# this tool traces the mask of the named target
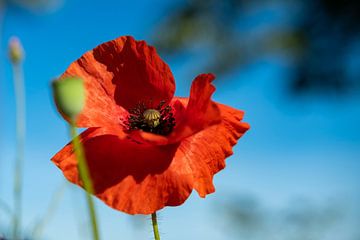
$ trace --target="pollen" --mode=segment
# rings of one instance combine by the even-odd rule
[[[144,120],[148,126],[153,128],[157,127],[160,123],[160,121],[161,115],[159,111],[154,109],[147,109],[143,114]]]

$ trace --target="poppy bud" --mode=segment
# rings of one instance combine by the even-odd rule
[[[9,41],[8,51],[9,57],[11,61],[13,64],[17,64],[21,62],[22,61],[24,57],[24,53],[23,48],[20,41],[17,37],[11,37]]]
[[[85,98],[85,94],[84,83],[82,79],[77,77],[67,77],[69,78],[60,79],[53,81],[52,85],[53,89],[53,93],[55,100],[56,104],[60,111],[72,120],[75,120],[76,116],[81,112],[84,106]]]

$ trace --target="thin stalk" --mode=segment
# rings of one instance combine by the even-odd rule
[[[0,46],[3,46],[3,32],[4,20],[6,5],[4,0],[0,0]],[[4,89],[2,84],[4,81],[4,64],[2,56],[0,59],[0,89]],[[4,157],[2,153],[0,153],[0,176],[5,176],[2,172],[3,166],[3,160],[2,158]],[[4,126],[3,119],[3,113],[1,110],[0,115],[0,126]],[[0,108],[4,107],[2,102],[4,101],[3,96],[2,98],[3,92],[0,97]],[[3,49],[4,48],[0,47],[0,55],[3,56]],[[3,145],[2,139],[0,139],[0,147],[4,146]],[[0,184],[0,194],[2,191],[2,185]],[[1,184],[3,180],[4,179],[0,177],[0,182]],[[0,128],[1,132],[2,131],[4,129]],[[3,152],[3,150],[0,151]]]
[[[11,208],[5,203],[7,202],[5,202],[0,199],[0,209],[5,213],[11,218],[13,214]]]
[[[152,215],[151,213],[152,223],[154,235],[154,239],[156,240],[160,240],[160,236],[158,228],[157,215],[155,211]]]
[[[23,171],[24,154],[25,136],[25,96],[23,75],[22,68],[22,64],[12,64],[13,70],[13,75],[15,95],[16,105],[16,156],[14,174],[14,207],[13,228],[13,239],[16,240],[20,239],[20,234],[22,214],[22,193]]]
[[[33,239],[40,239],[45,227],[50,221],[59,205],[62,198],[64,194],[66,185],[66,182],[63,182],[54,193],[52,197],[49,205],[44,215],[40,220],[35,226],[33,229],[32,238]]]
[[[91,196],[91,194],[95,192],[94,191],[93,185],[90,177],[89,170],[84,153],[83,147],[77,134],[77,131],[73,120],[70,126],[70,133],[71,135],[76,157],[77,158],[79,175],[83,184],[85,191],[86,195],[86,199],[88,207],[89,215],[91,222],[93,239],[95,240],[99,240],[99,234],[97,225],[97,221],[95,208],[93,200]]]

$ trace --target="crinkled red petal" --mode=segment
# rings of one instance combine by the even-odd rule
[[[97,61],[94,57],[93,51],[89,51],[76,61],[72,63],[66,71],[61,77],[62,78],[70,76],[77,76],[83,78],[86,91],[86,98],[84,107],[81,113],[77,116],[77,120],[76,122],[78,127],[97,127],[123,123],[127,118],[128,112],[116,103],[114,97],[116,87],[112,82],[113,77],[112,73],[108,72],[106,66]],[[63,116],[67,121],[68,119],[64,114]]]
[[[91,128],[81,134],[81,140],[84,146],[89,167],[95,190],[95,195],[111,207],[130,214],[149,214],[166,206],[176,206],[182,204],[189,196],[193,188],[193,175],[191,171],[191,167],[185,158],[174,158],[179,145],[156,146],[137,143],[126,137],[114,135],[113,129]],[[80,186],[81,182],[78,176],[77,163],[73,150],[72,144],[68,144],[52,158],[52,161],[61,169],[68,180]]]
[[[241,121],[243,117],[243,112],[221,104],[217,104],[221,113],[221,122],[211,126],[187,138],[183,139],[179,148],[181,150],[181,154],[176,154],[175,158],[185,158],[192,169],[194,180],[194,187],[202,198],[215,191],[213,183],[213,176],[225,167],[225,159],[233,153],[232,148],[237,142],[240,137],[249,129],[249,125]]]
[[[134,107],[140,102],[144,102],[150,107],[158,105],[159,102],[163,100],[169,103],[173,96],[175,89],[175,84],[173,76],[167,64],[161,60],[156,51],[152,46],[148,46],[144,41],[135,41],[131,36],[125,36],[102,44],[90,51],[86,53],[79,59],[70,65],[62,77],[69,76],[77,76],[84,79],[87,92],[86,104],[77,121],[79,127],[97,127],[111,124],[122,123],[126,118],[126,112],[123,108],[128,110]]]

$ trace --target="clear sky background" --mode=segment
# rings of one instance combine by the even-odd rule
[[[242,138],[234,149],[234,155],[227,159],[227,168],[215,176],[216,192],[205,199],[200,199],[195,191],[184,205],[173,208],[166,208],[160,211],[160,229],[164,239],[172,240],[189,239],[241,239],[232,230],[237,227],[227,222],[228,218],[222,209],[227,203],[236,201],[244,196],[254,199],[269,216],[276,215],[305,201],[318,209],[331,204],[339,205],[343,214],[341,222],[322,239],[357,240],[360,234],[355,224],[360,224],[360,211],[356,206],[360,198],[359,180],[360,164],[360,98],[357,93],[347,97],[321,97],[305,96],[294,98],[287,96],[282,82],[288,73],[286,60],[277,56],[266,56],[248,64],[237,71],[222,77],[215,82],[217,89],[214,100],[246,111],[245,121],[251,124],[251,130]],[[51,96],[50,81],[64,71],[71,62],[99,44],[122,35],[129,35],[151,42],[150,36],[154,34],[154,27],[166,14],[171,1],[164,1],[68,0],[56,11],[44,14],[32,13],[13,7],[7,9],[3,26],[3,50],[10,36],[17,35],[23,43],[26,53],[24,66],[26,86],[27,124],[24,206],[24,230],[29,232],[34,224],[45,212],[52,195],[65,181],[60,171],[50,162],[50,158],[69,141],[65,122],[56,111]],[[0,88],[1,143],[0,148],[0,199],[12,204],[12,173],[15,150],[15,108],[10,64],[5,60],[2,68]],[[45,229],[44,237],[49,240],[72,239],[89,239],[85,227],[87,217],[84,207],[82,191],[68,184],[59,208]],[[110,209],[101,202],[97,201],[102,239],[152,239],[150,220],[130,216]],[[187,58],[162,56],[172,69],[177,85],[176,96],[188,96],[192,77],[189,73],[194,63]],[[6,229],[8,219],[0,210],[0,229]],[[268,15],[259,15],[251,20],[258,23],[266,20]],[[271,229],[267,239],[282,239]],[[7,55],[2,50],[2,59]]]

